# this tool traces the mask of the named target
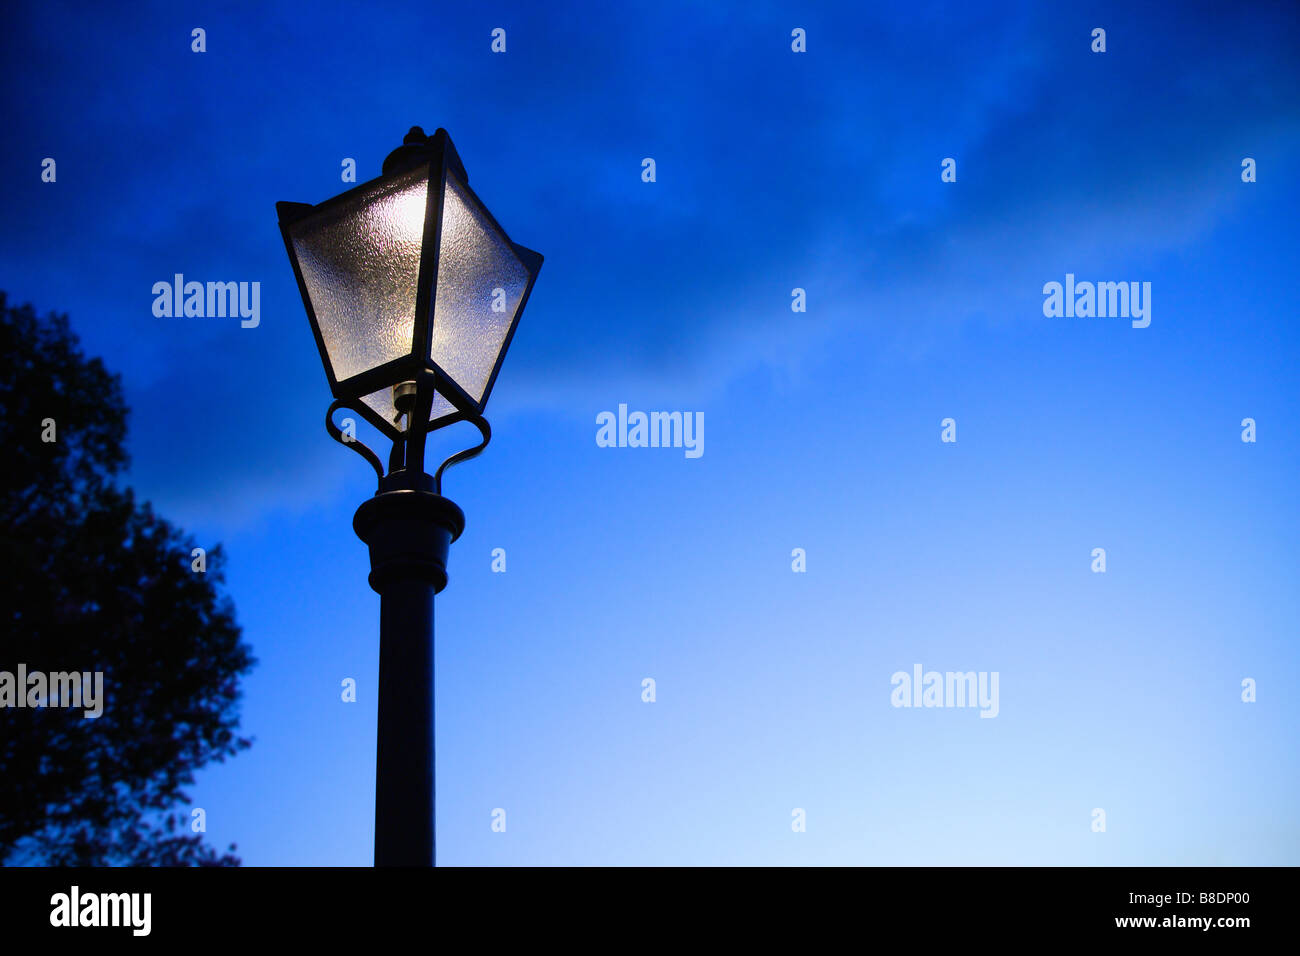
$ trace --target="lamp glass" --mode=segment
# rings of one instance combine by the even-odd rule
[[[335,380],[340,382],[410,353],[413,348],[416,295],[427,202],[429,167],[425,165],[358,191],[345,202],[328,206],[292,224],[288,230]]]
[[[501,352],[529,282],[529,274],[510,243],[453,171],[448,169],[444,194],[436,294],[433,301],[430,358],[467,393],[476,404],[481,405]]]

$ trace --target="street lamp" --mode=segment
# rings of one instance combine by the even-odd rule
[[[481,453],[492,435],[482,413],[544,257],[511,241],[468,184],[467,174],[445,129],[428,137],[416,126],[384,161],[381,176],[317,205],[277,202],[281,230],[335,401],[325,415],[330,436],[362,455],[378,474],[378,491],[355,512],[354,529],[371,553],[370,585],[381,597],[375,841],[375,866],[434,864],[434,722],[433,597],[446,586],[448,546],[464,531],[463,511],[440,493],[444,469]],[[446,459],[431,476],[424,471],[424,442],[431,431],[463,420],[477,426],[483,441]],[[393,442],[386,476],[379,455],[334,424],[333,414],[342,407],[356,412]]]

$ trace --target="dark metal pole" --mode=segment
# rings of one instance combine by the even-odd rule
[[[370,585],[381,597],[380,658],[376,783],[375,866],[431,866],[435,864],[434,596],[447,585],[446,564],[450,544],[464,531],[464,515],[453,502],[430,491],[430,476],[419,474],[414,482],[402,471],[385,478],[379,493],[360,507],[353,520],[357,535],[369,546],[371,561]]]

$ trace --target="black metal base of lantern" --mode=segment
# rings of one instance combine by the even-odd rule
[[[464,514],[456,504],[426,488],[433,480],[427,475],[404,476],[400,471],[381,483],[381,491],[358,508],[353,523],[357,535],[369,547],[371,560],[370,585],[381,597],[381,610],[376,783],[375,866],[433,866],[436,858],[435,839],[434,597],[447,583],[446,567],[450,544],[464,531]]]

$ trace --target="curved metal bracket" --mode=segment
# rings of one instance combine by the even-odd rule
[[[446,423],[451,425],[456,421],[466,421],[477,426],[483,437],[482,442],[475,446],[461,451],[447,458],[442,463],[434,474],[433,479],[434,492],[441,496],[441,480],[443,472],[451,466],[473,458],[480,454],[487,446],[491,438],[491,428],[483,416],[462,412],[458,417]]]
[[[477,445],[456,453],[445,459],[432,476],[433,492],[440,495],[442,474],[448,467],[474,458],[486,448],[491,438],[491,427],[482,416],[471,412],[461,411],[441,423],[437,429],[462,421],[474,424],[482,434],[482,441]],[[423,472],[421,468],[428,428],[412,428],[408,425],[407,431],[394,444],[389,463],[390,478],[415,464],[417,474]],[[348,399],[338,399],[330,405],[325,418],[327,432],[336,441],[361,455],[374,470],[382,488],[386,479],[381,459],[373,450],[356,438],[345,438],[342,431],[333,423],[333,415],[339,408],[345,408],[364,418],[364,414]],[[433,389],[421,388],[412,416],[417,421],[427,421],[432,401]]]
[[[376,453],[358,439],[354,438],[349,439],[344,437],[342,431],[333,423],[332,416],[337,409],[346,408],[353,411],[360,416],[361,414],[349,401],[340,399],[331,404],[326,414],[325,421],[327,431],[333,439],[361,455],[375,470],[379,480],[382,481],[384,474],[381,460]]]

